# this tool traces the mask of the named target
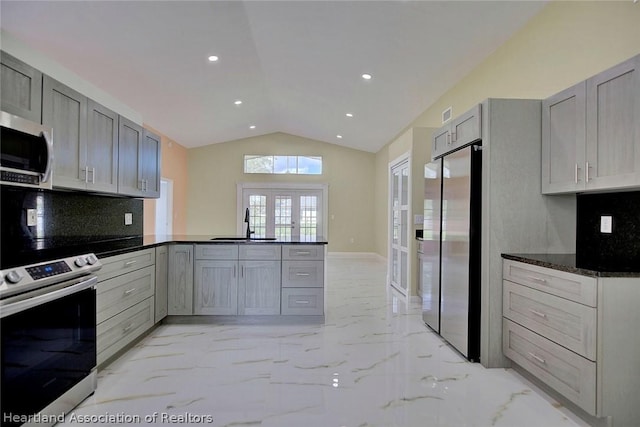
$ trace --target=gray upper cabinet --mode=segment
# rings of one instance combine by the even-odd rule
[[[586,155],[585,174],[586,188],[595,190],[608,189],[620,189],[640,186],[640,55],[639,55],[587,80],[586,109],[587,118],[586,125]]]
[[[118,165],[118,193],[133,196],[139,197],[143,195],[142,188],[142,183],[138,178],[143,175],[140,170],[139,158],[139,154],[141,150],[143,135],[143,128],[139,125],[121,116],[119,118],[119,151],[118,156],[119,160]]]
[[[53,182],[54,187],[77,189],[85,189],[89,178],[89,171],[81,166],[86,164],[87,132],[87,109],[88,101],[86,97],[57,81],[45,75],[43,79],[43,100],[42,123],[53,129],[52,136],[54,151],[54,159]]]
[[[640,187],[640,55],[622,63],[543,101],[542,128],[542,193],[547,194],[572,193],[578,192],[626,189]]]
[[[143,196],[146,198],[156,198],[160,197],[160,183],[161,151],[161,138],[148,130],[144,128],[140,157],[140,165],[139,170],[141,174],[139,178],[142,183]]]
[[[482,121],[481,112],[481,105],[480,103],[439,129],[433,134],[432,149],[432,160],[473,142],[481,139],[482,133],[481,125]]]
[[[3,51],[0,57],[1,68],[0,73],[0,78],[1,82],[0,87],[1,110],[19,116],[37,123],[41,123],[42,115],[42,73]]]
[[[85,168],[87,179],[87,189],[100,192],[117,193],[118,187],[118,114],[90,99],[88,99],[88,131]]]
[[[542,102],[542,193],[547,194],[553,193],[576,192],[584,189],[585,139],[586,112],[585,105],[586,83],[582,82],[547,99]]]
[[[110,193],[117,193],[118,147],[118,117],[116,113],[46,75],[43,79],[43,124],[53,128],[54,164],[53,183],[55,187]]]
[[[145,129],[141,126],[121,116],[119,122],[119,140],[118,193],[125,195],[149,198],[158,198],[160,194],[160,176],[161,144],[160,137]]]

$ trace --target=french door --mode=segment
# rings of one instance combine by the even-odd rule
[[[389,259],[389,276],[390,284],[405,295],[409,293],[409,276],[410,266],[409,247],[410,207],[411,203],[410,196],[410,176],[409,159],[405,159],[393,164],[390,168],[390,181],[389,185],[390,203],[389,230],[390,228],[389,250],[390,254]]]
[[[242,188],[242,213],[249,207],[250,217],[249,226],[254,233],[253,237],[274,237],[285,240],[315,241],[317,237],[324,236],[324,198],[323,190],[319,189],[260,188]],[[242,233],[246,232],[246,224],[242,223]]]

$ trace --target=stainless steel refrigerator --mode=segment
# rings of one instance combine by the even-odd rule
[[[440,330],[440,243],[442,180],[442,160],[439,159],[425,165],[424,174],[425,181],[423,223],[422,252],[420,256],[420,263],[422,299],[422,312],[424,322],[438,334]]]
[[[424,310],[425,295],[423,293],[423,319],[450,344],[468,359],[474,361],[479,361],[480,325],[480,272],[481,256],[480,252],[481,218],[481,169],[482,155],[478,145],[471,145],[448,154],[440,159],[442,181],[440,223],[439,236],[440,240],[439,263],[439,331],[432,326],[434,314],[431,310]],[[431,291],[425,286],[425,293],[431,292],[431,298],[435,295],[435,276],[432,280]]]

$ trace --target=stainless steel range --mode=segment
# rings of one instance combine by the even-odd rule
[[[12,268],[0,271],[0,303],[2,391],[0,413],[0,426],[35,425],[52,425],[60,421],[66,414],[95,390],[97,382],[96,367],[96,288],[97,278],[92,274],[103,266],[93,253],[76,256]]]

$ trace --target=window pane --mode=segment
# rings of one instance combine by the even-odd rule
[[[315,241],[317,234],[317,196],[300,196],[300,237],[302,241]]]
[[[245,156],[245,173],[273,173],[273,167],[274,169],[273,160],[273,156],[246,155]]]
[[[289,196],[275,196],[275,237],[286,240],[291,238],[292,220],[292,198]]]
[[[316,157],[306,156],[298,156],[298,174],[313,174],[322,175],[322,158],[317,156]]]
[[[266,237],[266,196],[262,195],[249,195],[250,225],[252,231],[254,231],[254,237]]]
[[[307,174],[322,175],[322,156],[279,156],[257,155],[244,155],[244,173],[251,173],[280,174]]]

